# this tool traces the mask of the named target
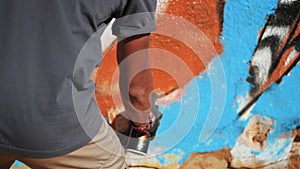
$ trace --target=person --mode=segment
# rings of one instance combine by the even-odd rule
[[[112,18],[117,18],[112,27],[112,33],[119,38],[117,55],[119,64],[131,55],[138,52],[141,57],[140,61],[124,63],[124,69],[120,70],[120,87],[127,86],[122,93],[128,92],[129,103],[125,102],[127,108],[131,106],[135,113],[129,113],[128,117],[138,126],[147,126],[151,121],[149,117],[150,93],[153,89],[152,78],[149,70],[144,70],[131,80],[132,67],[145,65],[147,59],[150,33],[155,30],[155,20],[156,0],[41,0],[0,0],[0,7],[0,93],[0,169],[10,168],[16,159],[33,168],[47,168],[51,169],[78,168],[90,169],[101,168],[119,169],[126,168],[126,164],[122,147],[114,131],[104,122],[94,98],[95,83],[90,80],[91,73],[101,62],[101,43],[99,39],[105,28]]]

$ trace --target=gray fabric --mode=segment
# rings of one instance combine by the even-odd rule
[[[156,28],[154,22],[154,17],[153,13],[139,13],[127,16],[126,16],[116,20],[113,25],[112,28],[112,33],[117,36],[120,37],[124,38],[132,36],[132,35],[149,33],[149,30],[153,30]],[[135,27],[130,26],[132,25],[135,25]]]
[[[156,0],[130,0],[127,2],[125,4],[123,0],[121,4],[122,6],[120,9],[116,14],[117,19],[114,23],[112,27],[112,33],[117,36],[125,38],[133,35],[140,34],[149,33],[149,30],[155,30],[155,25],[154,12],[156,8]]]
[[[95,85],[89,78],[93,69],[101,62],[100,36],[109,21],[114,17],[118,18],[114,26],[114,34],[122,37],[142,33],[149,33],[155,29],[153,15],[147,14],[145,18],[141,17],[134,22],[127,24],[121,18],[135,13],[148,12],[154,12],[156,4],[155,0],[0,0],[0,132],[0,152],[16,154],[31,157],[53,157],[66,154],[79,148],[88,143],[97,133],[102,123],[98,107],[93,97]],[[86,54],[80,55],[84,45],[91,43]]]

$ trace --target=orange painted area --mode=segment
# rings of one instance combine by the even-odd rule
[[[196,75],[205,70],[205,63],[199,59],[199,56],[182,42],[173,38],[163,35],[155,33],[151,35],[151,48],[159,49],[170,52],[184,62],[183,67],[169,59],[161,59],[159,64],[165,65],[169,69],[176,73],[176,80],[174,79],[174,75],[158,69],[153,69],[152,71],[154,82],[154,87],[163,91],[167,94],[181,87],[192,79]],[[206,35],[210,42],[218,53],[208,51],[204,52],[201,57],[206,58],[208,62],[215,56],[221,53],[223,49],[222,45],[219,41],[222,28],[222,17],[224,0],[169,0],[167,9],[165,11],[166,14],[170,14],[185,19],[194,25]],[[107,115],[108,111],[116,107],[116,105],[111,98],[112,94],[116,94],[118,93],[112,90],[116,90],[116,84],[112,84],[112,74],[117,70],[116,53],[116,44],[114,44],[111,49],[107,51],[101,65],[97,71],[96,78],[95,80],[97,85],[96,92],[96,98],[103,115]],[[180,30],[182,27],[177,27],[172,24],[168,25],[171,29]],[[150,54],[150,65],[158,61],[156,60],[151,60],[151,52]],[[193,73],[186,72],[185,69],[184,65],[188,65],[188,69]],[[157,25],[159,28],[160,22],[158,18]]]
[[[223,16],[224,0],[170,0],[168,8],[166,9],[166,13],[169,14],[184,18],[196,26],[209,38],[211,42],[214,46],[218,53],[222,52],[223,48],[219,41],[219,37],[222,29]]]

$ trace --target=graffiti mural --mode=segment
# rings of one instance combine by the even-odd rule
[[[158,13],[166,14],[179,17],[189,22],[194,25],[205,34],[215,48],[216,52],[203,54],[202,58],[207,58],[208,62],[212,58],[222,53],[223,49],[220,39],[222,29],[224,1],[222,0],[215,0],[195,1],[191,0],[179,1],[172,0],[168,1],[160,1],[158,8]],[[161,70],[153,69],[152,72],[155,88],[161,90],[167,95],[175,91],[180,87],[182,87],[197,75],[205,70],[206,66],[196,53],[179,39],[175,39],[171,37],[160,34],[153,33],[151,37],[151,43],[149,47],[159,49],[173,53],[187,64],[193,75],[188,77],[183,74],[185,73],[177,73],[185,82],[180,85],[176,82],[172,76]],[[110,95],[118,95],[117,84],[112,84],[112,74],[117,70],[117,63],[115,58],[116,52],[116,43],[114,43],[105,51],[105,55],[101,66],[98,70],[96,76],[96,81],[97,85],[96,96],[98,102],[104,115],[114,114],[115,108],[119,106],[114,103]],[[158,15],[157,20],[158,29],[162,24],[173,29],[173,25],[167,25],[160,21],[160,17]],[[160,60],[164,66],[170,67],[175,64],[173,62]],[[177,26],[176,30],[184,29]],[[150,60],[151,63],[156,62],[151,60],[151,55]]]
[[[277,81],[293,67],[298,60],[299,54],[299,33],[300,29],[299,24],[300,10],[299,12],[300,5],[300,1],[280,1],[278,6],[274,14],[270,15],[266,24],[262,31],[260,36],[258,45],[255,51],[254,56],[251,62],[250,73],[251,77],[247,80],[254,85],[253,89],[250,92],[252,96],[257,95],[261,92],[265,90],[272,82]]]
[[[275,82],[280,83],[282,76],[288,74],[291,69],[296,65],[299,60],[299,47],[300,41],[299,30],[300,32],[299,22],[300,10],[299,12],[300,5],[300,1],[279,1],[278,6],[274,14],[270,15],[265,26],[261,31],[259,42],[254,53],[254,54],[249,71],[251,76],[246,80],[251,83],[253,86],[250,92],[250,96],[252,96],[254,101],[259,97],[261,93],[269,87],[271,83]],[[245,109],[240,112],[240,115],[242,115],[246,109]]]
[[[150,56],[149,63],[154,66],[163,64],[164,69],[152,69],[155,88],[162,92],[157,102],[159,108],[164,114],[156,137],[150,144],[149,153],[154,156],[136,161],[128,161],[131,167],[183,169],[198,168],[226,169],[231,167],[236,168],[258,168],[264,166],[276,168],[284,168],[289,165],[300,168],[299,160],[289,164],[288,158],[293,159],[299,159],[300,153],[292,157],[291,152],[295,152],[300,146],[295,148],[294,138],[299,135],[300,117],[299,101],[300,91],[296,86],[300,83],[300,68],[298,64],[300,56],[300,0],[295,0],[163,0],[159,0],[158,8],[157,23],[158,30],[151,35],[151,47],[154,52]],[[117,114],[123,110],[117,82],[113,80],[113,76],[117,69],[115,37],[108,35],[105,39],[104,56],[101,66],[95,71],[94,78],[97,85],[95,95],[102,113],[112,124]],[[175,31],[177,35],[162,33],[164,30]],[[203,42],[208,44],[215,50],[210,50]],[[191,73],[183,73],[186,67]],[[171,70],[171,74],[164,70]],[[171,58],[175,56],[178,60]]]

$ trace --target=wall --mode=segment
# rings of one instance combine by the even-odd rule
[[[162,166],[179,166],[193,152],[205,152],[214,151],[226,147],[231,148],[232,162],[236,167],[264,165],[287,157],[293,139],[296,134],[291,132],[300,124],[298,101],[300,91],[296,86],[299,82],[299,67],[296,63],[299,59],[299,1],[285,0],[280,1],[274,0],[259,1],[259,0],[228,1],[206,0],[186,0],[182,1],[170,0],[161,2],[159,9],[163,16],[158,15],[158,30],[152,35],[151,48],[166,52],[150,52],[150,63],[155,69],[159,58],[160,70],[153,70],[155,86],[167,95],[159,100],[160,108],[164,115],[159,130],[158,136],[151,144],[150,153],[157,155],[156,159]],[[97,77],[98,89],[96,94],[103,114],[108,115],[111,121],[119,107],[109,97],[117,92],[107,90],[107,86],[112,86],[108,72],[114,72],[116,68],[112,64],[116,46],[112,46],[105,56]],[[180,58],[179,64],[173,59],[163,59],[175,57]],[[205,43],[211,47],[200,47]],[[175,30],[175,34],[169,33]],[[198,36],[203,39],[194,38]]]
[[[300,2],[296,0],[229,0],[225,1],[221,0],[161,0],[159,4],[158,31],[154,32],[151,38],[150,64],[154,68],[153,72],[155,87],[164,93],[158,101],[163,117],[156,139],[151,144],[149,153],[155,155],[154,162],[147,161],[147,165],[169,168],[178,168],[194,152],[211,152],[227,147],[232,159],[231,163],[232,167],[257,167],[268,164],[287,158],[293,139],[298,134],[294,129],[300,125],[299,101],[300,91],[297,87],[300,81],[300,68],[297,64],[299,59],[299,16]],[[109,40],[101,66],[97,71],[95,75],[97,86],[96,97],[102,112],[112,122],[122,108],[121,100],[113,100],[112,96],[119,97],[117,83],[112,83],[112,76],[116,70],[115,52],[116,48],[115,44],[110,45],[113,40]],[[107,33],[106,39],[115,39]]]

